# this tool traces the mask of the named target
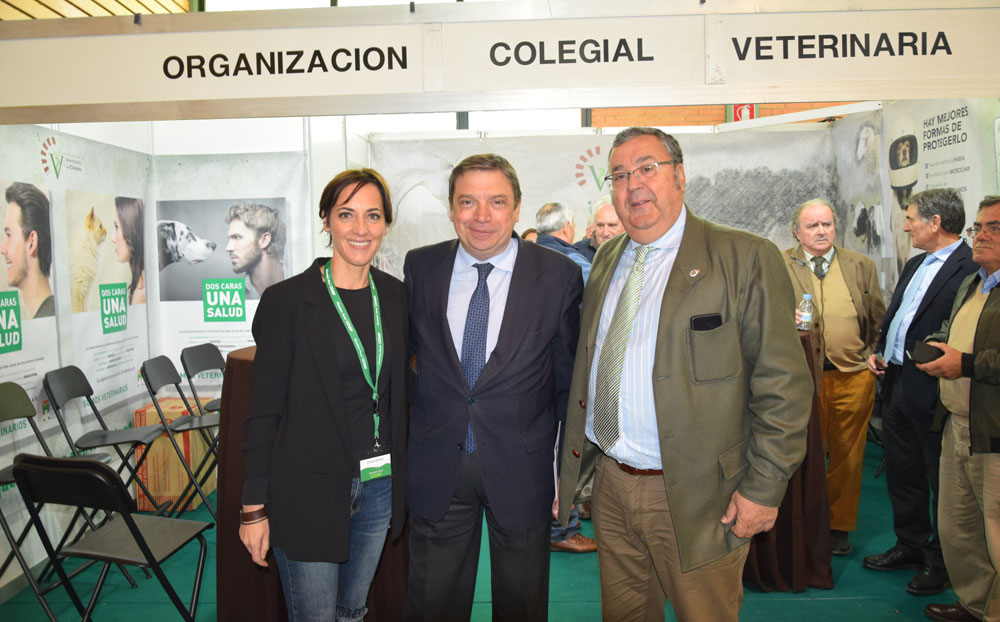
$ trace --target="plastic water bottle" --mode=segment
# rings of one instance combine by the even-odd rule
[[[796,323],[796,328],[801,331],[806,331],[810,330],[813,320],[813,316],[814,306],[811,294],[804,293],[800,302],[797,307],[798,311],[800,312],[798,321]]]

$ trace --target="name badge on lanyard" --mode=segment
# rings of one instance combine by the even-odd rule
[[[374,433],[373,448],[360,457],[360,481],[365,482],[391,475],[391,457],[388,448],[383,448],[380,439],[380,422],[378,382],[384,356],[384,342],[377,289],[373,278],[369,276],[369,284],[372,298],[376,353],[375,375],[373,380],[364,347],[342,300],[333,282],[331,268],[332,260],[324,266],[323,275],[330,297],[355,349],[365,379],[372,391]]]

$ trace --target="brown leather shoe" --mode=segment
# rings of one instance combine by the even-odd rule
[[[591,520],[591,502],[584,502],[578,506],[578,515],[580,520]]]
[[[925,615],[927,618],[941,622],[980,622],[980,619],[975,616],[962,606],[961,602],[956,601],[955,603],[949,605],[945,604],[930,604],[925,609]]]
[[[597,545],[596,540],[585,536],[578,532],[565,540],[556,542],[550,542],[550,550],[558,552],[583,553],[589,553],[597,550]]]

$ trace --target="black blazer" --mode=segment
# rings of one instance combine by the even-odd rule
[[[468,427],[471,419],[486,493],[493,512],[504,529],[521,529],[536,525],[549,514],[554,497],[553,456],[558,420],[564,419],[578,333],[582,283],[580,267],[564,255],[523,241],[515,235],[519,245],[498,341],[475,386],[469,391],[446,317],[449,291],[458,244],[456,240],[416,249],[406,255],[404,270],[409,302],[411,343],[417,358],[417,371],[410,430],[407,500],[410,511],[434,522],[443,518],[453,496]]]
[[[339,320],[322,280],[321,269],[329,258],[319,258],[302,273],[267,288],[257,308],[252,331],[258,347],[254,363],[251,400],[244,428],[244,479],[243,504],[267,504],[270,522],[270,540],[297,561],[345,562],[348,556],[351,483],[358,461],[347,422],[337,415],[343,401],[333,327]],[[382,373],[390,372],[389,413],[391,424],[393,494],[391,528],[395,538],[403,528],[407,432],[406,359],[407,344],[406,293],[401,281],[372,267],[371,274],[378,290],[389,357]],[[354,360],[355,352],[346,354]]]
[[[912,351],[914,343],[939,330],[943,322],[949,318],[952,305],[960,284],[967,275],[979,269],[972,259],[972,253],[967,244],[961,243],[942,266],[925,293],[910,325],[904,341],[904,351]],[[930,419],[935,409],[938,392],[938,380],[916,368],[915,363],[904,354],[903,360],[902,379],[904,383],[904,404],[908,413]],[[906,287],[926,256],[926,252],[909,259],[904,267],[881,325],[879,340],[874,352],[884,352],[888,328],[899,307]]]

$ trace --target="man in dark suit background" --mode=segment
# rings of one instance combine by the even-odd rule
[[[904,230],[910,235],[913,247],[927,251],[910,259],[905,265],[882,323],[879,340],[868,362],[869,369],[878,376],[884,376],[882,413],[884,450],[888,488],[897,543],[886,552],[864,558],[865,568],[886,571],[906,569],[919,571],[905,588],[915,594],[937,594],[950,585],[942,557],[937,522],[938,476],[941,447],[941,430],[931,431],[938,394],[938,384],[931,376],[916,368],[912,355],[915,342],[938,330],[949,316],[956,293],[963,279],[979,267],[972,261],[970,248],[959,237],[965,222],[965,212],[961,197],[955,189],[929,189],[909,199]]]
[[[484,512],[489,535],[494,620],[543,620],[547,617],[549,565],[549,513],[554,497],[552,460],[558,421],[564,417],[579,323],[582,282],[580,268],[564,255],[522,241],[512,232],[519,215],[521,194],[516,172],[504,158],[491,154],[470,156],[456,166],[449,179],[450,216],[459,239],[410,251],[404,263],[411,327],[411,342],[416,358],[416,386],[410,426],[407,498],[411,516],[409,580],[405,616],[411,620],[466,620],[470,619]]]

